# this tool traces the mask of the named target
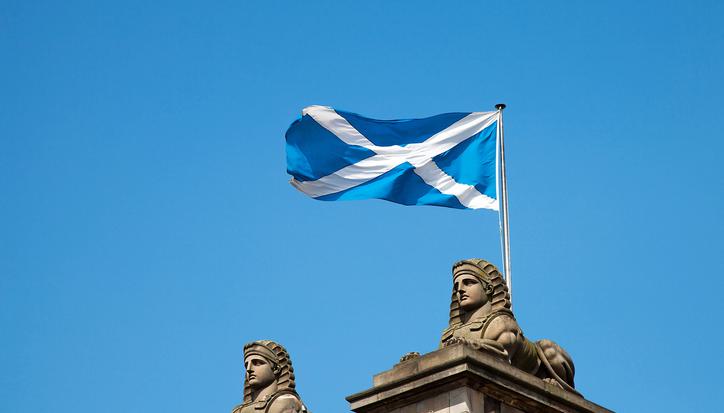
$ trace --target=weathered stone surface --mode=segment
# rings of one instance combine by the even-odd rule
[[[526,413],[551,412],[590,413],[606,413],[610,411],[579,396],[514,367],[498,357],[475,349],[465,344],[458,344],[400,363],[390,370],[376,375],[373,380],[373,388],[347,397],[352,411],[356,413]]]
[[[506,404],[502,404],[501,407],[501,413],[526,413],[522,411]]]
[[[232,413],[307,413],[307,408],[302,402],[295,389],[295,377],[291,361],[286,349],[279,344],[268,340],[262,340],[249,343],[244,346],[244,361],[245,371],[244,396],[243,403],[233,408]]]

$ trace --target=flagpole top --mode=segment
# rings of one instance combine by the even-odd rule
[[[497,110],[501,110],[501,111],[506,108],[506,104],[502,103],[498,103],[500,104],[496,104],[495,107]]]

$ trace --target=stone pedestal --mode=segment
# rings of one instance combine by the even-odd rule
[[[463,345],[454,345],[399,364],[392,369],[374,376],[372,388],[347,397],[351,410],[356,413],[528,413],[551,412],[590,413],[605,413],[611,411],[515,368],[501,360]]]

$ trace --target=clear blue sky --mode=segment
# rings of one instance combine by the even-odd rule
[[[461,258],[480,257],[501,263],[496,213],[428,207],[406,207],[381,201],[321,202],[304,197],[287,183],[283,133],[306,104],[329,105],[376,118],[422,117],[449,111],[483,111],[505,101],[516,316],[528,337],[555,339],[575,357],[578,388],[590,399],[618,411],[716,411],[724,402],[721,386],[724,201],[722,102],[724,94],[724,5],[716,1],[501,2],[365,2],[0,1],[0,358],[0,412],[228,412],[241,398],[243,343],[260,338],[282,342],[292,354],[300,393],[314,413],[349,411],[344,397],[370,387],[372,374],[388,369],[407,351],[433,351],[447,322],[451,264]]]

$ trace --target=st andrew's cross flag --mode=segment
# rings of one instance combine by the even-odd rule
[[[447,113],[421,119],[393,120],[377,120],[323,106],[311,106],[303,109],[303,116],[292,124],[286,132],[287,171],[292,177],[291,184],[302,192],[318,200],[382,199],[405,205],[434,205],[462,209],[499,209],[497,182],[497,129],[500,112]]]

